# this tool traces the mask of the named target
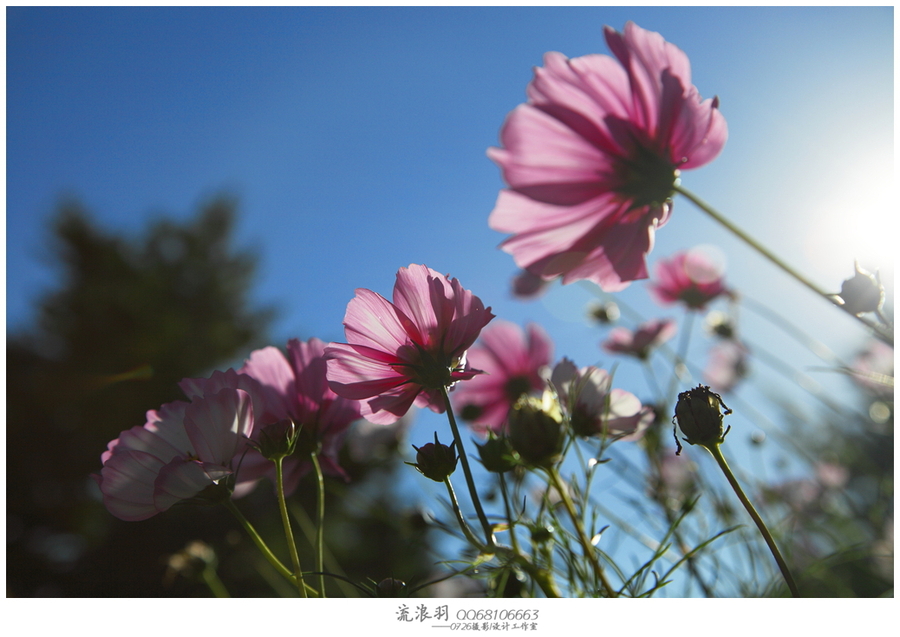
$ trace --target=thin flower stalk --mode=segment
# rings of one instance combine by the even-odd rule
[[[515,525],[512,514],[512,510],[510,505],[506,482],[503,473],[499,473],[498,475],[500,486],[500,490],[503,498],[505,514],[506,516],[510,536],[510,540],[513,550],[518,553],[519,549],[518,542],[515,531]]]
[[[469,543],[480,551],[484,548],[483,544],[476,537],[461,512],[456,495],[448,475],[444,480],[452,506],[455,515],[462,531]]]
[[[486,537],[487,546],[492,546],[494,542],[492,528],[488,521],[482,506],[477,492],[465,449],[453,411],[447,388],[443,385],[441,389],[449,422],[459,454],[460,462],[462,466],[469,492]]]
[[[277,457],[274,461],[276,469],[276,489],[280,512],[283,524],[286,541],[289,549],[294,570],[294,578],[301,597],[307,597],[305,584],[303,580],[299,557],[292,531],[285,498],[283,472],[283,457]]]
[[[203,569],[201,576],[204,582],[216,598],[229,598],[231,597],[226,587],[219,577],[214,567],[208,565],[207,567]]]
[[[704,201],[677,183],[673,190],[685,197],[701,210],[707,214],[787,274],[819,296],[825,299],[837,307],[846,310],[832,295],[826,292],[781,259],[730,221]],[[880,326],[864,317],[848,312],[852,316],[874,332],[878,338],[888,344],[893,346],[893,334],[887,332]]]
[[[233,514],[251,538],[256,546],[267,560],[280,574],[293,583],[298,579],[295,576],[274,554],[253,526],[243,515],[230,499],[223,500],[223,505]],[[302,596],[307,597],[306,590],[307,586],[304,583]]]
[[[492,543],[486,546],[481,543],[474,534],[462,514],[456,495],[448,476],[444,481],[447,488],[454,513],[463,532],[469,542],[482,553],[492,552],[512,561],[522,568],[534,581],[548,598],[558,598],[562,596],[549,572],[536,566],[526,557],[519,552],[517,548],[506,547]]]
[[[324,561],[324,531],[325,485],[323,472],[316,452],[309,455],[314,467],[317,480],[317,513],[316,536],[316,569],[319,574],[319,586],[322,598],[325,598]]]
[[[718,444],[714,445],[704,445],[710,452],[722,470],[739,499],[755,523],[773,555],[793,597],[800,597],[799,591],[792,575],[769,530],[757,511],[744,492],[726,461]]]
[[[560,477],[556,467],[552,466],[546,470],[552,486],[556,489],[576,529],[585,557],[589,559],[595,575],[600,582],[608,597],[617,597],[616,593],[608,580],[600,563],[595,549],[587,535],[582,522],[576,511],[573,503]]]

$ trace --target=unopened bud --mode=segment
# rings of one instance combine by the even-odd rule
[[[508,415],[509,443],[525,463],[537,466],[550,466],[559,460],[563,442],[563,433],[558,406],[549,405],[547,399],[541,401],[533,397],[524,397],[517,402]]]
[[[515,462],[512,456],[512,451],[507,437],[498,437],[492,432],[488,432],[488,438],[483,445],[476,444],[480,458],[483,465],[487,471],[497,473],[504,473],[511,470],[515,467]]]
[[[285,419],[265,426],[260,431],[259,436],[254,445],[260,453],[266,458],[273,461],[290,455],[295,452],[298,438],[301,430],[291,419]]]
[[[434,436],[435,443],[426,443],[420,448],[412,446],[417,451],[416,462],[413,466],[425,476],[437,482],[442,482],[454,472],[457,464],[458,458],[455,452],[456,441],[449,446],[444,445],[438,441],[437,432]]]
[[[692,445],[700,445],[708,447],[717,445],[723,442],[727,430],[723,432],[723,416],[732,412],[723,402],[720,395],[711,391],[708,386],[698,385],[697,387],[685,392],[681,392],[678,397],[673,424],[677,421],[677,425],[685,436],[684,440]],[[680,454],[681,446],[676,433],[676,443],[678,447],[676,455]],[[724,414],[720,408],[724,408]]]
[[[878,274],[874,275],[860,268],[859,263],[855,262],[856,274],[851,278],[844,281],[839,296],[845,310],[852,314],[857,315],[868,312],[875,312],[880,309],[884,301],[884,290]]]

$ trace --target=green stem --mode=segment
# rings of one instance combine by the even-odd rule
[[[202,573],[202,579],[216,598],[231,598],[224,584],[218,576],[216,570],[210,566],[207,566]]]
[[[477,538],[472,531],[461,512],[455,492],[450,481],[449,475],[443,480],[447,488],[451,503],[458,522],[467,540],[476,548],[480,551],[484,549],[483,545]]]
[[[316,539],[316,569],[319,574],[320,594],[322,598],[325,598],[324,554],[324,513],[325,488],[324,476],[319,462],[317,453],[311,453],[311,459],[314,466],[317,479],[317,516]]]
[[[446,387],[441,387],[442,392],[449,421],[459,455],[469,492],[486,537],[487,546],[492,546],[494,543],[492,529],[483,510],[473,479],[462,439],[453,412],[448,392]]]
[[[561,595],[551,575],[533,564],[524,556],[519,553],[517,549],[502,546],[492,543],[486,546],[479,541],[469,526],[462,514],[456,495],[448,476],[444,481],[447,488],[451,503],[458,522],[467,539],[480,553],[495,552],[513,561],[531,576],[548,598],[560,598]]]
[[[596,577],[604,588],[608,597],[618,597],[604,573],[595,549],[587,535],[581,520],[576,511],[573,503],[554,465],[546,469],[552,485],[557,491],[576,529],[584,554],[590,561]]]
[[[507,520],[508,527],[510,535],[510,541],[513,549],[517,554],[519,551],[518,542],[515,531],[515,525],[513,520],[511,507],[509,501],[505,479],[503,473],[498,473],[500,488],[504,503],[504,508]]]
[[[742,504],[754,521],[773,555],[790,590],[793,597],[800,597],[795,581],[770,532],[753,505],[745,494],[727,463],[718,444],[706,447],[716,460]]]
[[[688,199],[701,210],[714,219],[756,251],[787,274],[815,293],[852,316],[865,325],[877,335],[879,339],[893,347],[893,335],[885,333],[878,325],[867,319],[849,312],[837,300],[834,294],[827,293],[735,225],[708,204],[692,193],[677,184],[674,190]]]
[[[223,501],[224,506],[236,517],[263,555],[269,562],[280,574],[293,583],[296,581],[294,574],[284,566],[269,548],[253,526],[236,507],[230,499]]]
[[[561,598],[562,596],[551,574],[547,571],[536,566],[526,557],[512,550],[505,547],[497,547],[497,551],[509,557],[525,571],[538,585],[547,598]]]
[[[302,575],[302,570],[300,566],[299,557],[293,535],[284,493],[283,476],[283,457],[279,457],[274,460],[276,468],[276,488],[278,501],[286,539],[294,569],[295,581],[301,597],[307,597],[305,584]]]

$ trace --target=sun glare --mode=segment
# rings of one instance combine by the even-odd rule
[[[818,199],[810,208],[816,217],[815,222],[809,224],[803,245],[804,255],[823,276],[849,278],[853,273],[853,260],[858,259],[862,267],[873,272],[879,269],[883,274],[892,273],[897,245],[896,223],[897,209],[893,186],[892,164],[889,152],[870,153],[868,161],[849,163],[841,180],[822,184],[818,191]],[[864,153],[852,154],[849,157],[861,157]]]

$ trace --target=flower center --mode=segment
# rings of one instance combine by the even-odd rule
[[[443,353],[434,354],[428,351],[418,344],[412,343],[417,351],[419,360],[417,364],[405,364],[411,377],[418,384],[427,389],[438,389],[442,387],[448,387],[454,383],[452,373],[462,361],[458,360],[451,360],[451,357]]]
[[[522,396],[528,394],[531,390],[531,385],[528,379],[523,376],[516,376],[509,378],[504,385],[504,393],[510,403],[514,403]]]
[[[619,176],[621,185],[617,188],[619,192],[632,200],[632,209],[661,205],[671,197],[678,172],[668,160],[638,145],[636,154],[628,159],[623,159],[619,165]]]

